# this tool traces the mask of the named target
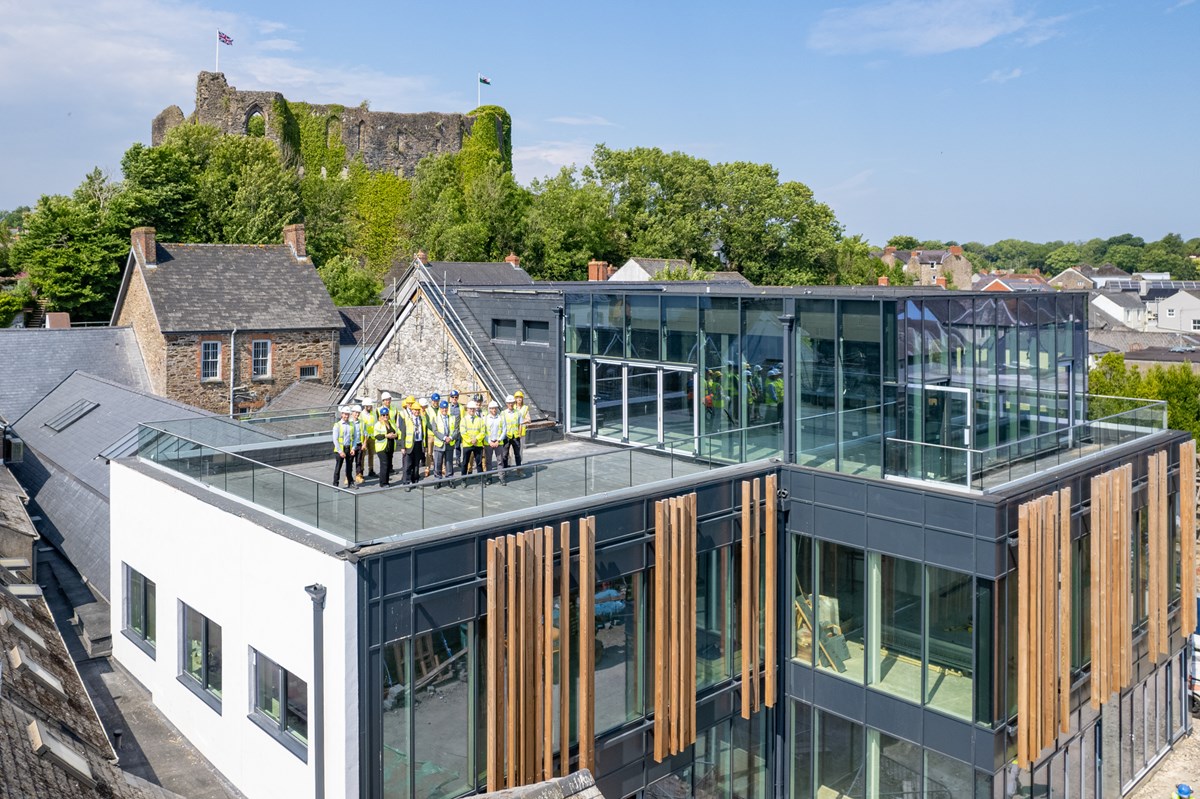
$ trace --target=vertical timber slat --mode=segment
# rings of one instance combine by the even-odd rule
[[[595,540],[595,518],[590,516],[580,520],[580,577],[579,646],[580,658],[579,745],[579,769],[594,769],[594,679],[595,663],[594,654],[595,632],[594,598],[595,584],[594,544]]]
[[[502,714],[496,704],[502,697],[497,685],[499,662],[496,643],[503,639],[497,630],[498,613],[496,545],[495,539],[488,539],[486,546],[486,570],[487,622],[485,643],[487,668],[485,704],[486,708],[487,742],[486,757],[487,789],[490,793],[499,790],[501,786],[499,782],[501,757],[498,749],[502,742],[496,734],[498,721]]]
[[[1180,553],[1181,571],[1181,615],[1180,636],[1186,640],[1196,626],[1196,612],[1195,603],[1189,599],[1195,595],[1195,561],[1197,514],[1200,510],[1200,503],[1196,502],[1197,495],[1196,476],[1196,445],[1194,440],[1181,443],[1179,450],[1179,493],[1181,509]]]
[[[1029,742],[1032,720],[1031,716],[1029,674],[1031,665],[1029,655],[1030,633],[1028,622],[1029,606],[1028,590],[1031,582],[1030,561],[1030,549],[1032,545],[1032,537],[1030,533],[1030,508],[1027,503],[1018,507],[1018,570],[1017,574],[1018,610],[1018,660],[1017,683],[1018,705],[1017,754],[1018,766],[1026,767],[1030,761]]]
[[[766,527],[766,567],[765,584],[766,588],[765,607],[765,642],[766,661],[765,706],[774,707],[776,703],[777,658],[777,544],[777,476],[773,474],[767,477],[765,485],[766,497],[765,517]]]
[[[543,553],[542,602],[543,668],[542,701],[542,737],[543,763],[542,768],[545,780],[554,778],[553,757],[553,705],[554,687],[553,683],[554,663],[553,632],[554,566],[555,551],[554,532],[552,527],[546,526],[543,531],[544,548]]]
[[[1071,673],[1071,632],[1073,628],[1072,607],[1073,581],[1071,543],[1071,518],[1072,496],[1071,490],[1068,486],[1060,491],[1059,508],[1060,562],[1059,571],[1062,583],[1060,588],[1059,641],[1060,652],[1059,673],[1060,719],[1060,732],[1065,733],[1069,732]]]
[[[655,520],[654,623],[654,760],[659,763],[666,756],[667,714],[665,696],[667,674],[666,663],[666,556],[666,501],[660,500],[655,503]]]
[[[513,710],[520,707],[518,693],[519,659],[514,649],[519,641],[518,620],[518,598],[516,580],[517,570],[516,537],[508,534],[505,538],[505,556],[507,589],[506,594],[506,627],[508,632],[505,650],[507,665],[506,671],[508,688],[506,699],[508,711],[506,715],[506,742],[508,753],[506,761],[508,786],[518,785],[519,743],[517,736],[516,712]]]
[[[749,481],[742,481],[741,534],[742,534],[741,547],[740,628],[739,644],[741,660],[741,717],[749,720],[751,712],[751,696],[750,691],[751,669],[747,647],[747,641],[752,639],[749,585],[751,577],[750,568],[752,554],[751,547],[752,530],[750,524],[750,494],[751,486]]]
[[[570,536],[570,522],[562,522],[560,529],[561,557],[561,569],[559,589],[559,715],[560,774],[567,774],[571,772],[570,761],[570,704],[571,690],[570,649],[570,567],[571,559]]]

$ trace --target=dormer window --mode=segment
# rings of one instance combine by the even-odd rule
[[[38,633],[15,617],[11,612],[5,609],[0,609],[0,628],[15,630],[18,633],[39,650],[43,652],[47,652],[48,648],[44,638]]]
[[[35,720],[28,725],[27,732],[32,750],[38,756],[50,761],[79,781],[92,788],[96,787],[97,783],[93,776],[89,765],[84,756],[63,741],[39,721]]]

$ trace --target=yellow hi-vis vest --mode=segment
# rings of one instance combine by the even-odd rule
[[[433,423],[430,430],[433,449],[442,450],[448,443],[451,447],[457,438],[459,430],[459,418],[448,415],[439,415]]]
[[[483,419],[477,415],[471,415],[463,416],[460,422],[460,428],[462,439],[462,446],[465,448],[482,446],[486,438],[486,425]]]
[[[530,413],[529,406],[527,405],[520,405],[522,406],[515,408],[519,416],[519,428],[518,437],[523,438],[526,436]]]

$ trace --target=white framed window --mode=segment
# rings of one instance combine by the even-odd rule
[[[1200,318],[1193,318],[1191,328],[1194,331],[1200,331]]]
[[[252,688],[250,719],[304,761],[307,756],[308,730],[308,688],[306,683],[255,649],[250,648]]]
[[[271,340],[254,340],[252,343],[252,378],[263,378],[270,377],[271,373]]]
[[[181,664],[179,680],[214,709],[220,712],[222,692],[222,631],[220,626],[181,601],[180,605],[181,655]]]
[[[299,368],[299,379],[319,379],[320,375],[319,370],[319,365],[313,364],[308,365],[301,365]]]
[[[201,380],[219,380],[221,376],[221,342],[215,341],[203,341],[201,345]]]
[[[1167,318],[1175,318],[1177,309],[1173,308],[1168,308],[1166,314]]]

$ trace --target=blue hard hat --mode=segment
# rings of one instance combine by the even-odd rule
[[[1193,795],[1193,792],[1189,785],[1185,784],[1178,784],[1176,787],[1176,794],[1180,799],[1184,799]]]
[[[432,402],[437,403],[440,399],[440,393],[435,392],[431,394],[430,399]]]
[[[379,413],[380,416],[386,416],[390,413],[389,412],[388,408],[386,406],[380,408]]]
[[[444,400],[439,403],[439,407],[442,408],[448,408],[449,406],[449,402]]]
[[[457,397],[460,395],[459,394],[458,390],[451,390],[449,396],[453,397]]]

